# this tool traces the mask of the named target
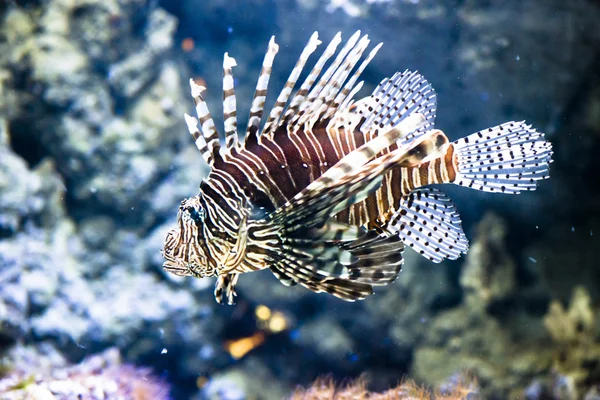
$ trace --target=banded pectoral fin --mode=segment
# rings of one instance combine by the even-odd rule
[[[402,266],[402,255],[403,245],[397,236],[381,236],[357,227],[331,221],[318,228],[299,229],[292,232],[282,232],[281,245],[269,252],[268,257],[271,262],[271,270],[282,283],[288,286],[297,283],[315,292],[325,292],[347,301],[362,299],[373,293],[373,285],[385,285],[395,280]]]

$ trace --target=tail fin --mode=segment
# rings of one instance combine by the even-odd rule
[[[535,190],[537,181],[549,177],[549,165],[552,161],[552,146],[550,142],[544,139],[544,135],[523,122],[516,122],[512,121],[478,132],[454,142],[456,176],[453,183],[483,191],[515,194],[525,190]]]

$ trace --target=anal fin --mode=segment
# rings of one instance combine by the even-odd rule
[[[402,199],[400,206],[384,227],[385,231],[390,234],[396,234],[403,242],[411,247],[420,254],[435,262],[440,262],[446,259],[457,259],[462,253],[466,253],[468,249],[468,241],[463,231],[459,214],[449,197],[437,189],[433,188],[422,188],[413,191]]]

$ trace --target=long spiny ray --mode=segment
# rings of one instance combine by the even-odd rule
[[[278,120],[290,96],[298,78],[306,63],[311,54],[315,51],[317,47],[321,42],[318,38],[317,31],[311,37],[308,43],[301,54],[285,85],[278,97],[275,104],[263,129],[262,135],[271,135],[274,126],[278,126]]]
[[[264,109],[268,85],[271,73],[274,58],[280,48],[275,42],[274,35],[270,40],[267,52],[265,55],[251,107],[246,134],[248,139],[252,135],[258,135],[258,133]]]
[[[200,131],[206,143],[207,150],[207,154],[205,158],[209,166],[212,166],[215,160],[220,159],[220,150],[219,135],[206,103],[202,96],[202,92],[206,89],[202,86],[198,85],[191,78],[190,81],[191,93],[196,106],[196,112],[201,126]]]
[[[350,108],[355,102],[354,97],[363,86],[365,81],[360,81],[355,85],[351,85],[348,83],[344,89],[344,91],[348,88],[352,87],[348,94],[341,93],[338,97],[343,94],[345,97],[342,103],[338,106],[339,116],[343,118],[349,117],[348,113]],[[330,117],[332,118],[333,124],[336,124],[338,120],[337,118],[334,118],[336,113]],[[364,62],[371,61],[367,59]]]
[[[347,82],[344,87],[335,98],[332,105],[329,108],[327,113],[322,117],[327,118],[331,118],[338,110],[342,110],[345,108],[339,106],[346,103],[347,96],[351,94],[349,101],[351,100],[354,95],[358,90],[354,91],[356,81],[360,76],[363,72],[366,67],[374,57],[377,53],[383,44],[384,43],[379,43],[369,54],[365,60],[361,64],[350,79]],[[362,84],[359,85],[362,87]]]
[[[224,75],[223,80],[223,106],[224,116],[225,138],[226,149],[230,152],[233,148],[238,146],[237,120],[236,99],[234,89],[234,81],[231,68],[237,65],[235,59],[229,56],[228,53],[225,53],[223,63],[223,71]]]
[[[306,129],[310,130],[315,123],[320,120],[322,115],[327,109],[329,97],[333,98],[339,89],[349,73],[351,69],[358,60],[357,55],[360,56],[370,41],[367,36],[363,36],[358,43],[349,42],[353,45],[351,46],[346,45],[342,50],[334,62],[325,73],[319,83],[308,96],[311,102],[304,110],[304,114],[298,119],[298,123],[301,127],[306,124]],[[339,57],[343,54],[345,56]]]
[[[327,112],[329,107],[343,84],[369,44],[370,42],[366,34],[351,51],[347,55],[343,63],[336,71],[320,93],[310,110],[306,113],[313,115],[312,119],[316,122],[323,114]]]
[[[326,62],[335,54],[337,47],[341,42],[341,33],[338,32],[329,44],[305,80],[296,94],[292,99],[289,106],[284,115],[283,121],[286,121],[293,117],[295,117],[299,110],[300,106],[304,101],[314,83],[320,74]]]
[[[205,162],[210,166],[212,157],[211,157],[204,137],[200,131],[198,127],[198,120],[195,118],[185,113],[184,116],[186,124],[188,128],[189,132],[193,138],[196,146],[200,152]]]
[[[316,100],[339,66],[344,60],[349,51],[355,46],[360,36],[360,31],[357,31],[342,48],[330,66],[325,71],[319,80],[310,91],[305,100],[300,104],[299,111],[296,116],[292,118],[291,123],[294,124],[298,121],[298,125],[310,118],[309,111],[314,105]]]

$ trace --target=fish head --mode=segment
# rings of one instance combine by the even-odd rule
[[[201,203],[201,194],[190,198],[184,199],[180,205],[177,219],[178,223],[178,227],[167,232],[162,252],[164,258],[163,269],[178,276],[211,277],[217,275],[217,262],[210,257],[204,234],[204,226],[205,212]]]

